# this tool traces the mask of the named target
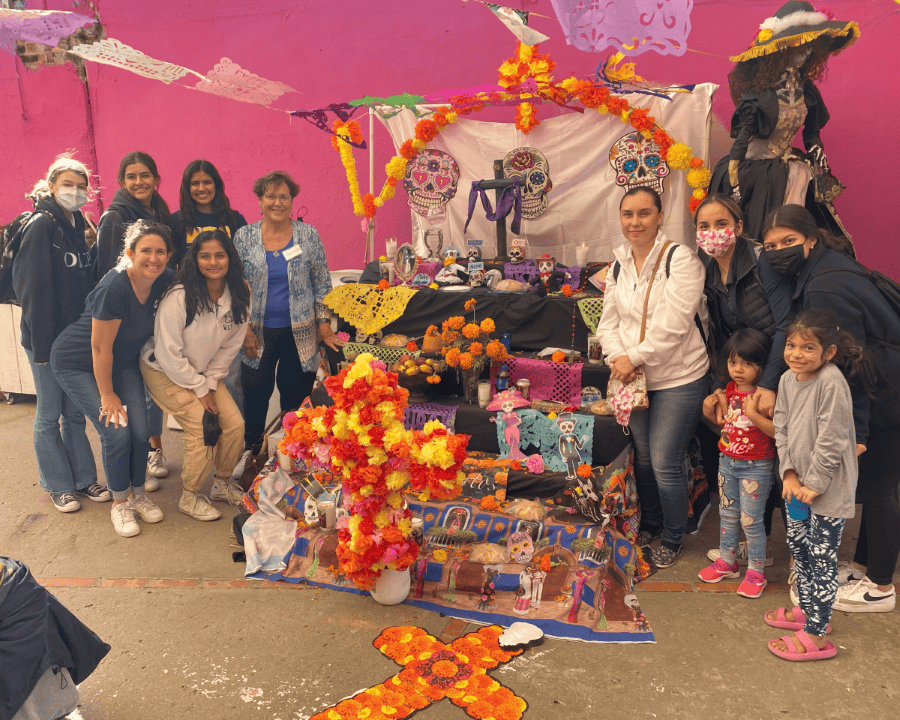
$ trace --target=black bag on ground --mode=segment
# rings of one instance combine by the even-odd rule
[[[240,481],[242,489],[247,492],[254,480],[270,458],[268,447],[268,439],[270,434],[276,431],[282,422],[283,414],[279,413],[265,429],[261,439],[252,446],[250,456],[247,460]]]

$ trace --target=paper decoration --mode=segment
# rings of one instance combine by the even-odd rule
[[[270,105],[282,95],[289,92],[296,92],[292,87],[280,82],[267,80],[243,68],[224,56],[217,65],[206,74],[206,81],[200,80],[193,89],[230,99],[262,105]]]
[[[33,10],[17,10],[0,8],[0,48],[14,54],[16,53],[16,41],[33,42],[55,47],[62,38],[70,35],[83,26],[93,24],[93,18],[72,12]]]
[[[332,128],[329,120],[328,113],[333,113],[341,122],[346,123],[359,108],[347,103],[336,103],[320,109],[310,110],[299,110],[291,112],[291,116],[299,117],[314,125],[318,128],[332,135],[337,135]],[[344,141],[353,146],[362,149],[367,147],[365,141],[357,143],[345,136],[341,136]],[[363,233],[367,231],[367,220],[363,219],[364,227]]]
[[[118,67],[148,78],[162,81],[168,84],[184,76],[189,73],[195,75],[205,82],[206,78],[195,71],[170,63],[154,59],[135,49],[117,40],[108,38],[94,44],[74,46],[69,52],[89,60]]]
[[[663,54],[682,55],[687,51],[687,38],[691,29],[690,16],[694,0],[632,0],[625,2],[618,0],[551,0],[553,6],[566,37],[567,43],[587,52],[602,52],[608,47],[614,47],[628,56],[635,56],[650,50]]]
[[[349,104],[354,107],[383,105],[393,107],[394,111],[382,111],[381,114],[385,119],[393,117],[404,109],[409,109],[417,118],[429,114],[420,110],[417,105],[426,103],[423,96],[404,93],[402,94],[386,97],[381,97],[365,96],[359,99],[351,101]]]
[[[531,46],[536,45],[546,40],[549,40],[549,37],[529,27],[528,24],[529,13],[524,11],[498,5],[493,3],[486,2],[484,3],[519,40],[525,44]]]
[[[432,226],[445,221],[447,203],[456,195],[460,173],[457,162],[449,153],[427,148],[407,164],[403,185],[408,194],[408,205],[417,213],[425,218]]]

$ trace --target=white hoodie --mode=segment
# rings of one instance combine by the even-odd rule
[[[683,385],[703,377],[709,366],[707,350],[694,318],[699,313],[702,319],[706,318],[704,288],[705,268],[693,250],[676,242],[671,259],[670,272],[666,275],[666,257],[662,258],[652,288],[648,306],[645,339],[639,342],[643,308],[650,276],[667,237],[660,231],[639,275],[636,270],[631,244],[626,241],[613,252],[620,265],[618,279],[614,279],[612,270],[607,274],[603,310],[597,331],[607,361],[626,354],[634,366],[644,366],[648,390],[661,390]]]
[[[154,369],[163,372],[177,385],[194,391],[199,399],[216,388],[219,381],[225,377],[232,361],[241,347],[249,318],[249,309],[244,323],[235,324],[231,308],[231,296],[227,286],[214,312],[202,311],[195,315],[191,324],[186,326],[185,292],[180,284],[163,298],[156,313],[154,334],[142,348],[141,359]]]

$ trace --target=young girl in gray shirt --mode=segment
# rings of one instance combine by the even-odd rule
[[[802,312],[788,330],[784,356],[789,369],[780,380],[774,416],[775,437],[783,483],[783,497],[790,506],[787,521],[787,539],[794,561],[800,605],[790,610],[780,608],[767,614],[765,620],[769,625],[796,631],[769,643],[769,649],[784,660],[798,661],[826,659],[836,655],[836,646],[824,638],[831,631],[830,620],[837,587],[837,553],[846,519],[854,517],[858,466],[852,402],[848,383],[839,366],[854,380],[868,386],[873,376],[871,365],[853,336],[839,328],[837,317],[828,310],[813,309]],[[804,504],[798,514],[796,500]]]

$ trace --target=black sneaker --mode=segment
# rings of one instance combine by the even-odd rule
[[[661,525],[655,528],[642,528],[638,534],[635,543],[637,547],[646,547],[654,540],[662,536],[663,529]]]
[[[662,544],[652,551],[651,558],[653,563],[657,568],[662,569],[670,567],[674,565],[679,557],[683,554],[684,548],[683,543],[677,550],[673,550]]]
[[[104,486],[102,486],[97,483],[94,483],[82,489],[76,489],[75,494],[84,496],[95,502],[106,502],[111,500],[112,498],[110,491]]]
[[[81,505],[75,497],[73,493],[49,493],[52,501],[57,510],[63,513],[69,513],[74,512],[80,509]]]

